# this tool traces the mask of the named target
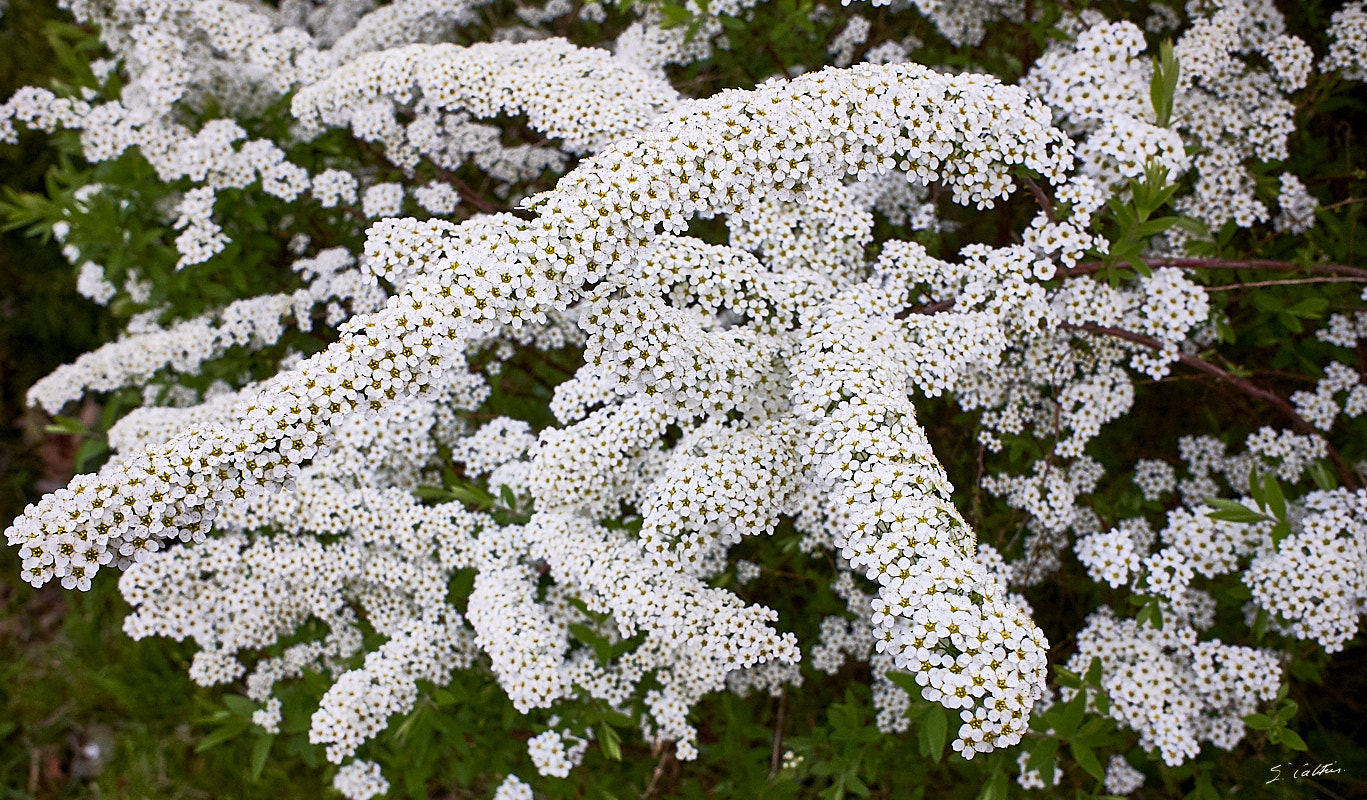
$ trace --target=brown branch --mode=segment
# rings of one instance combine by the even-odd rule
[[[771,766],[770,777],[771,781],[778,774],[781,762],[782,743],[786,709],[786,686],[779,696],[771,758]]]
[[[1298,414],[1290,403],[1275,393],[1258,386],[1245,379],[1237,377],[1215,365],[1198,357],[1179,352],[1178,359],[1180,363],[1204,373],[1238,390],[1246,395],[1263,401],[1291,420],[1293,426],[1302,432],[1322,436],[1320,432]],[[1093,323],[1065,324],[1064,327],[1099,335],[1107,335],[1160,351],[1164,349],[1163,343],[1153,338],[1122,329],[1097,325]],[[1327,451],[1345,485],[1354,489],[1360,488],[1356,475],[1347,465],[1334,447],[1325,439]]]
[[[456,188],[463,201],[480,211],[487,214],[493,214],[511,211],[509,208],[493,204],[488,201],[479,193],[474,190],[460,178],[448,170],[437,168],[437,174],[439,178]]]
[[[931,315],[951,309],[955,304],[955,299],[951,299],[933,302],[914,308],[906,308],[894,315],[896,319],[905,319],[914,314],[921,315]]]
[[[1315,278],[1280,280],[1274,280],[1232,284],[1202,288],[1209,292],[1229,291],[1268,286],[1334,283],[1358,283],[1367,282],[1367,278],[1351,277],[1321,277]]]
[[[674,748],[671,742],[661,740],[656,747],[658,759],[650,781],[641,795],[641,800],[645,800],[651,796],[658,786],[668,764],[674,757]]]
[[[1038,183],[1028,176],[1024,176],[1023,180],[1034,196],[1037,202],[1046,215],[1049,222],[1053,223],[1057,221],[1054,211],[1053,204]]]
[[[1244,269],[1286,272],[1308,272],[1312,274],[1367,278],[1367,269],[1338,264],[1318,264],[1304,265],[1288,261],[1261,259],[1232,260],[1228,259],[1152,258],[1143,260],[1149,267],[1174,267],[1186,269]],[[1061,268],[1056,271],[1056,276],[1065,277],[1093,274],[1104,268],[1104,262],[1082,262],[1070,268]]]

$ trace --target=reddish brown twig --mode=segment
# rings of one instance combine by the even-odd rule
[[[1208,292],[1231,291],[1260,287],[1284,285],[1299,285],[1333,283],[1360,283],[1367,282],[1367,278],[1336,276],[1325,276],[1313,278],[1261,281],[1231,284],[1218,286],[1204,287]]]
[[[1150,258],[1143,261],[1149,267],[1173,267],[1185,269],[1247,269],[1284,272],[1307,272],[1311,274],[1367,278],[1367,269],[1338,264],[1315,264],[1305,265],[1287,261],[1263,259],[1201,259],[1179,258]],[[1055,274],[1064,277],[1093,274],[1104,268],[1104,262],[1082,262],[1070,268],[1059,268]]]
[[[1203,372],[1249,396],[1267,403],[1291,421],[1294,427],[1304,433],[1321,435],[1312,425],[1299,415],[1291,404],[1277,394],[1231,374],[1212,363],[1191,355],[1179,352],[1178,361],[1188,367]],[[1111,336],[1155,350],[1161,350],[1165,347],[1159,340],[1122,329],[1097,325],[1093,323],[1067,324],[1063,327],[1081,330],[1093,334]],[[1325,440],[1328,453],[1345,485],[1354,489],[1359,488],[1357,477],[1334,447]]]

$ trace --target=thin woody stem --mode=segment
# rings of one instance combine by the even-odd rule
[[[1360,283],[1367,282],[1367,278],[1339,276],[1335,277],[1325,276],[1327,277],[1281,280],[1275,280],[1241,283],[1209,287],[1204,287],[1207,292],[1232,291],[1250,288],[1284,285],[1296,285],[1334,283]]]
[[[1318,431],[1296,412],[1293,406],[1277,394],[1236,376],[1205,360],[1180,352],[1177,357],[1180,363],[1209,375],[1250,397],[1263,401],[1290,419],[1294,427],[1304,433],[1319,435]],[[1095,334],[1114,337],[1160,351],[1164,349],[1163,343],[1153,338],[1122,329],[1097,325],[1093,323],[1064,324],[1064,327]],[[1336,449],[1325,440],[1328,453],[1345,485],[1353,489],[1360,488],[1356,475],[1348,466]]]
[[[1143,261],[1149,267],[1174,267],[1186,269],[1247,269],[1286,272],[1308,272],[1312,274],[1351,277],[1367,279],[1367,269],[1338,264],[1301,264],[1289,261],[1262,259],[1201,259],[1179,258],[1150,258]],[[1104,268],[1103,262],[1082,262],[1070,268],[1061,268],[1056,271],[1056,276],[1065,277],[1093,274]]]

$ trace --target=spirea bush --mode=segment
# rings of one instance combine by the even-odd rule
[[[0,109],[0,140],[46,135],[62,156],[45,195],[10,193],[9,223],[59,240],[83,295],[121,320],[121,335],[33,384],[27,399],[88,440],[72,483],[31,506],[6,530],[27,581],[79,590],[113,580],[130,606],[126,634],[193,642],[192,678],[225,698],[205,747],[242,735],[255,741],[244,781],[273,760],[302,760],[344,796],[584,797],[1257,796],[1277,763],[1333,758],[1333,740],[1301,737],[1297,701],[1358,638],[1367,603],[1366,274],[1354,241],[1366,178],[1353,157],[1367,67],[1367,12],[1361,3],[1283,13],[1269,0],[1084,4],[1021,1],[509,3],[502,0],[64,0],[75,23],[55,27],[70,75],[16,92]],[[92,399],[106,410],[95,431],[62,414]]]

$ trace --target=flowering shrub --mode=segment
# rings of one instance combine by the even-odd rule
[[[113,409],[99,432],[58,421],[107,445],[70,484],[29,507],[6,531],[28,582],[84,590],[117,574],[129,635],[193,641],[195,682],[228,688],[223,724],[205,743],[254,736],[253,774],[271,757],[324,757],[335,789],[352,800],[454,786],[481,797],[907,795],[914,791],[1216,794],[1261,779],[1236,754],[1306,750],[1292,697],[1356,642],[1367,601],[1367,505],[1360,339],[1367,338],[1367,269],[1352,266],[1362,173],[1331,157],[1339,108],[1360,109],[1367,12],[1350,2],[1318,29],[1262,0],[1123,5],[1124,17],[1048,3],[638,3],[360,2],[252,4],[220,0],[70,0],[65,6],[103,52],[64,83],[21,90],[0,107],[0,140],[43,131],[69,156],[45,195],[15,195],[9,218],[61,241],[85,296],[122,320],[122,335],[33,384],[28,400],[53,415],[88,397]]]

